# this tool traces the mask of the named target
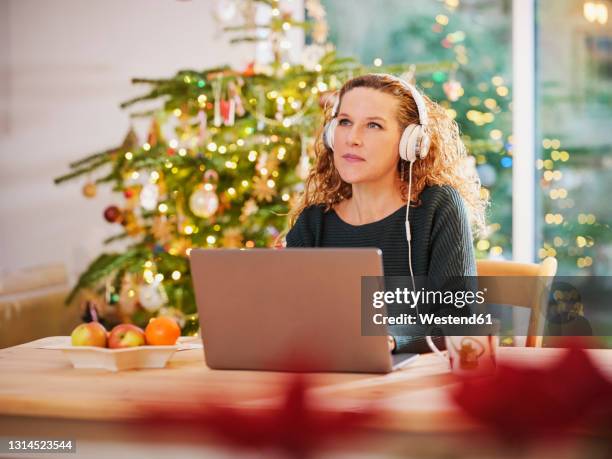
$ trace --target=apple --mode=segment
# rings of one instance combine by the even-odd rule
[[[73,346],[87,346],[106,347],[107,343],[107,331],[101,323],[97,322],[91,322],[78,325],[71,333],[71,342]]]
[[[111,331],[108,338],[108,346],[115,349],[120,348],[135,347],[145,345],[145,332],[139,327],[132,324],[121,324],[114,327]]]

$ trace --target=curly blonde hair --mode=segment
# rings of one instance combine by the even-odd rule
[[[480,195],[480,183],[473,159],[469,156],[461,138],[458,124],[450,117],[442,106],[423,95],[429,119],[428,130],[431,140],[431,145],[427,156],[414,162],[410,201],[420,206],[419,197],[425,186],[449,185],[456,189],[463,198],[469,213],[470,222],[476,234],[485,229],[485,212],[489,202]],[[297,205],[289,213],[289,230],[306,207],[324,203],[326,212],[339,202],[352,196],[352,186],[341,178],[333,163],[333,151],[324,144],[323,137],[324,126],[332,119],[331,107],[327,107],[325,122],[318,130],[314,146],[315,160],[305,183],[305,189]],[[348,91],[359,87],[372,88],[399,98],[397,118],[401,133],[409,124],[419,124],[418,108],[410,92],[397,78],[383,74],[365,74],[348,80],[338,92],[339,101]],[[400,191],[403,200],[407,203],[409,163],[398,157],[397,172],[405,171]]]

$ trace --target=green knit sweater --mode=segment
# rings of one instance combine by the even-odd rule
[[[476,276],[476,264],[467,210],[459,193],[451,186],[432,186],[424,189],[420,196],[421,205],[411,208],[409,217],[412,239],[412,268],[415,276],[425,276],[437,285],[443,284],[445,279],[457,276]],[[333,209],[324,213],[325,205],[313,205],[303,210],[286,237],[287,247],[375,247],[382,250],[384,276],[409,276],[408,249],[405,227],[406,207],[403,206],[391,214],[378,221],[361,225],[351,225],[342,220]],[[396,352],[428,352],[424,338],[424,332],[416,326],[389,326],[389,330],[396,340]]]

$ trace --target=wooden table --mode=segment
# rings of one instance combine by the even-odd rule
[[[128,371],[115,373],[90,369],[74,369],[60,351],[37,349],[42,345],[51,344],[55,338],[51,337],[18,346],[0,350],[0,436],[40,436],[71,437],[86,445],[102,443],[109,447],[120,444],[142,446],[143,439],[120,427],[122,421],[135,417],[134,404],[159,401],[180,409],[193,403],[194,397],[227,400],[236,405],[272,404],[278,402],[278,395],[286,383],[287,374],[268,372],[211,370],[205,365],[202,349],[178,351],[164,369]],[[471,429],[475,426],[458,411],[449,396],[449,390],[456,382],[441,359],[431,353],[419,357],[414,363],[403,370],[385,375],[357,374],[310,374],[312,400],[325,406],[359,407],[374,401],[389,414],[376,429],[388,437],[412,438],[424,435],[431,439],[457,434]],[[499,348],[499,360],[540,366],[554,361],[563,350],[546,348]],[[590,355],[602,370],[612,378],[612,350],[590,350]],[[150,450],[146,457],[157,457]]]

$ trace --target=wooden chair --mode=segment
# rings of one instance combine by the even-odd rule
[[[531,309],[526,341],[526,347],[542,347],[543,335],[548,302],[548,292],[557,270],[557,260],[553,257],[547,257],[539,264],[492,260],[477,260],[477,276],[494,276],[500,279],[483,280],[479,285],[487,285],[487,291],[486,297],[487,303],[526,307]],[[522,277],[513,283],[509,277]],[[525,278],[533,278],[532,282]]]

